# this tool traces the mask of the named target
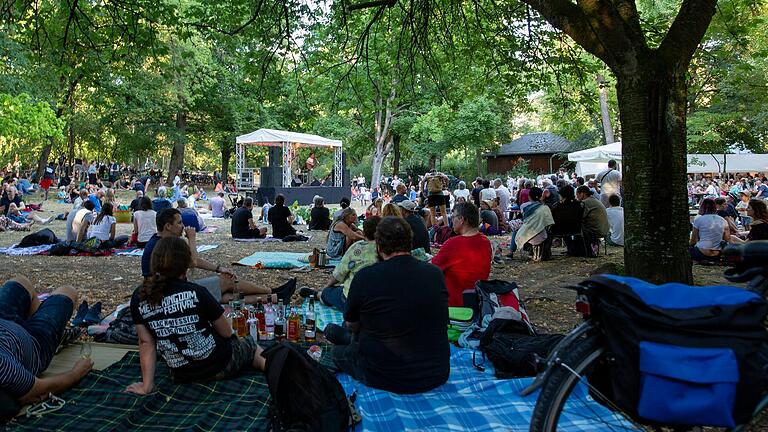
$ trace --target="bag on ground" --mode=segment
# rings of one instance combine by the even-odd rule
[[[768,335],[764,323],[768,309],[768,303],[761,295],[737,287],[721,286],[691,286],[675,283],[655,285],[633,278],[609,275],[599,275],[586,280],[593,318],[606,323],[604,327],[611,362],[602,362],[590,376],[591,383],[629,415],[644,422],[669,425],[734,427],[749,420],[768,383],[767,359]]]
[[[23,237],[21,241],[14,247],[20,248],[44,245],[55,244],[59,242],[54,232],[47,228],[41,230]]]
[[[266,376],[270,394],[272,398],[272,423],[274,431],[312,431],[329,432],[346,431],[353,423],[353,417],[349,402],[341,385],[332,373],[318,362],[314,360],[300,347],[285,340],[265,350],[263,355],[266,359]]]
[[[540,361],[546,358],[552,348],[562,339],[563,335],[555,334],[549,335],[535,334],[526,323],[515,319],[493,318],[480,337],[479,347],[483,354],[493,363],[496,378],[504,379],[535,376],[539,371]]]

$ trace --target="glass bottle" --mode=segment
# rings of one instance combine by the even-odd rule
[[[275,311],[271,301],[271,296],[268,296],[267,300],[267,304],[265,308],[265,340],[273,340],[275,332]]]
[[[282,300],[279,300],[275,316],[275,337],[279,340],[285,338],[285,309],[283,305]]]
[[[235,334],[239,337],[243,337],[247,336],[248,332],[246,320],[245,315],[241,312],[241,307],[233,303],[232,322],[232,327]]]
[[[235,314],[234,301],[230,301],[227,310],[226,310],[224,315],[227,322],[232,330],[232,334],[236,334],[235,324],[234,320]]]
[[[257,318],[253,307],[249,305],[248,307],[249,311],[249,315],[247,321],[248,332],[250,337],[257,342],[259,341],[259,332],[258,328],[259,322]]]
[[[288,324],[287,337],[289,341],[294,342],[298,342],[299,338],[299,319],[295,307],[292,306],[290,310],[290,314],[288,318]]]
[[[304,337],[307,342],[314,342],[316,338],[316,320],[315,303],[314,294],[310,298],[308,309],[304,317],[305,320]]]
[[[263,341],[266,335],[265,316],[265,311],[262,303],[262,299],[259,299],[256,310],[256,318],[258,322],[259,339]]]

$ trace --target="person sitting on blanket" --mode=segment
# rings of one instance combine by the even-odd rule
[[[272,237],[281,239],[288,236],[296,234],[296,230],[292,226],[294,218],[289,208],[285,206],[285,196],[281,194],[277,194],[275,198],[275,204],[269,211],[268,216],[268,220],[272,227]]]
[[[252,211],[253,209],[253,197],[246,197],[243,201],[243,205],[236,210],[232,217],[231,228],[231,234],[232,238],[241,239],[262,238],[266,237],[267,228],[259,228],[254,219]]]
[[[518,249],[523,249],[527,243],[534,248],[534,260],[548,260],[551,250],[551,241],[546,241],[550,238],[547,232],[548,227],[554,225],[554,220],[550,208],[542,202],[543,194],[543,190],[537,187],[532,187],[529,192],[529,201],[521,206],[523,222],[519,229],[513,233],[512,240],[510,245],[511,253]]]
[[[215,218],[223,218],[225,213],[226,205],[225,207],[224,192],[220,190],[217,195],[212,198],[209,203],[209,209],[211,212],[211,216]]]
[[[192,251],[193,258],[192,267],[215,272],[220,275],[194,280],[196,284],[206,287],[217,300],[225,304],[232,300],[235,286],[235,276],[232,270],[210,262],[197,255],[196,234],[194,228],[185,228],[180,214],[177,209],[166,209],[157,214],[156,221],[157,233],[150,238],[145,247],[142,256],[142,275],[146,278],[152,276],[150,267],[152,252],[159,239],[167,237],[181,237],[182,233],[186,235],[189,246]],[[245,280],[238,281],[237,286],[246,303],[253,304],[266,299],[265,294],[275,294],[277,299],[285,300],[289,299],[295,289],[295,279],[274,290]]]
[[[143,248],[145,247],[150,238],[157,232],[156,223],[156,218],[157,214],[152,208],[151,200],[147,196],[142,196],[139,203],[139,207],[133,213],[133,227],[132,237],[134,237],[136,246]]]
[[[156,197],[152,201],[153,210],[159,213],[161,211],[167,208],[171,208],[172,204],[170,200],[168,200],[167,195],[167,188],[164,186],[160,186],[156,192]]]
[[[491,266],[491,244],[487,237],[479,232],[479,209],[472,203],[462,203],[454,205],[452,212],[453,231],[458,235],[447,239],[431,262],[442,270],[448,289],[448,306],[464,307],[463,294],[464,290],[473,290],[478,280],[488,280]]]
[[[182,221],[185,227],[189,227],[194,228],[198,232],[205,230],[205,225],[201,217],[195,209],[188,206],[188,200],[181,198],[177,200],[177,208],[180,212],[182,217]]]
[[[333,259],[341,258],[347,250],[353,243],[364,239],[364,236],[357,226],[357,214],[353,208],[347,206],[335,220],[330,228],[327,240],[326,250],[328,258]]]
[[[94,203],[87,199],[82,203],[81,207],[76,210],[72,210],[68,216],[67,220],[66,241],[76,241],[83,225],[92,222],[96,215],[94,213]],[[72,216],[71,221],[69,216]]]
[[[336,366],[366,386],[401,394],[423,393],[444,384],[448,380],[450,351],[446,330],[448,322],[448,294],[443,273],[434,266],[416,259],[410,253],[412,232],[405,219],[391,216],[382,219],[376,229],[375,236],[378,253],[382,261],[358,271],[351,283],[344,318],[346,327],[358,336],[347,345],[339,344],[333,347],[332,356]]]
[[[345,253],[340,262],[334,269],[332,275],[325,288],[320,291],[319,298],[325,304],[344,312],[346,308],[347,299],[352,281],[358,271],[379,261],[375,240],[375,231],[382,217],[372,216],[365,219],[363,224],[364,240],[354,243]],[[308,293],[302,292],[302,296],[308,296]],[[302,291],[307,289],[302,287]]]
[[[316,195],[313,200],[313,206],[310,213],[310,218],[308,226],[308,230],[318,230],[327,231],[330,227],[331,223],[330,214],[330,210],[324,206],[324,197]]]
[[[179,237],[169,236],[158,241],[151,255],[151,276],[146,278],[142,286],[135,290],[130,302],[131,314],[138,334],[142,381],[127,386],[126,391],[142,395],[152,393],[155,388],[155,368],[158,350],[168,366],[176,383],[200,382],[233,378],[249,367],[264,370],[265,360],[261,355],[262,350],[250,336],[240,338],[232,335],[232,326],[223,315],[224,309],[205,287],[186,281],[187,270],[194,266],[195,258],[189,244]]]
[[[35,403],[47,399],[51,393],[58,393],[70,388],[88,374],[94,364],[90,358],[80,358],[69,371],[41,378],[37,378],[49,365],[65,333],[65,328],[73,313],[74,305],[78,304],[78,296],[74,288],[68,287],[57,288],[44,302],[39,300],[33,284],[27,277],[19,276],[5,282],[0,288],[0,391],[23,404]]]
[[[116,237],[115,234],[116,220],[113,215],[113,205],[108,202],[103,204],[101,212],[92,220],[84,220],[81,225],[77,238],[77,242],[83,242],[92,238],[97,238],[100,242],[99,249],[107,249],[118,248],[125,244],[129,240],[128,236],[123,235]]]

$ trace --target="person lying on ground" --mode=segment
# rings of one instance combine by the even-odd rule
[[[22,404],[36,403],[47,399],[50,393],[59,393],[72,387],[91,371],[93,360],[85,358],[79,359],[69,371],[42,378],[38,378],[48,367],[65,332],[65,328],[73,313],[74,305],[78,303],[78,295],[72,287],[62,287],[57,289],[43,302],[38,299],[33,283],[25,277],[19,276],[5,282],[0,288],[0,389]]]
[[[243,199],[243,205],[235,211],[232,217],[231,228],[231,234],[232,238],[242,239],[265,238],[267,233],[267,228],[259,228],[254,219],[253,214],[253,197],[247,197]]]
[[[432,263],[442,270],[447,288],[449,306],[464,306],[463,295],[464,290],[473,290],[477,281],[489,279],[491,263],[491,244],[487,237],[479,232],[479,211],[473,203],[462,203],[454,206],[452,213],[453,230],[458,235],[447,240],[432,259]]]
[[[448,380],[450,351],[446,330],[448,322],[448,295],[444,278],[439,269],[410,255],[412,236],[410,226],[403,218],[385,217],[378,224],[375,235],[378,254],[382,261],[359,270],[351,282],[344,315],[345,325],[350,331],[359,335],[348,344],[338,344],[333,347],[332,356],[337,367],[365,385],[400,394],[424,393],[443,384]]]
[[[727,223],[722,217],[717,215],[717,209],[713,198],[706,198],[701,201],[700,206],[699,215],[694,219],[690,242],[690,246],[689,250],[693,261],[698,262],[715,260],[719,258],[723,243],[730,241],[730,233]]]
[[[265,369],[265,360],[261,355],[262,350],[250,336],[242,337],[232,336],[232,326],[223,315],[224,309],[205,287],[187,281],[187,270],[194,266],[193,245],[176,236],[168,236],[157,241],[151,255],[151,276],[146,278],[142,286],[134,291],[130,304],[131,312],[138,334],[142,381],[127,386],[126,391],[142,395],[152,393],[155,389],[155,368],[158,350],[168,366],[175,383],[203,382],[237,377],[243,371],[251,367],[261,370]]]
[[[14,220],[9,219],[5,216],[0,215],[0,233],[8,230],[15,231],[29,231],[32,223],[25,223],[21,224],[13,221]]]
[[[768,210],[765,201],[760,199],[751,199],[747,208],[747,215],[752,218],[749,231],[746,233],[745,240],[736,236],[730,236],[730,243],[742,243],[746,241],[761,240],[768,240]]]
[[[267,215],[269,223],[272,225],[272,237],[281,239],[287,236],[296,234],[296,230],[292,226],[294,218],[289,208],[285,206],[285,196],[281,194],[277,194],[275,198],[275,205],[271,207]]]
[[[355,243],[346,251],[339,264],[334,269],[332,275],[324,288],[319,292],[319,297],[322,302],[343,312],[346,310],[346,303],[352,281],[358,271],[379,261],[375,240],[376,228],[381,220],[380,216],[373,216],[366,218],[363,224],[364,240]],[[307,292],[301,294],[307,297]]]
[[[99,249],[107,249],[118,248],[125,244],[129,240],[128,236],[123,235],[115,237],[116,224],[116,220],[113,214],[113,205],[108,202],[103,204],[102,209],[92,221],[88,220],[84,220],[81,225],[77,240],[79,242],[83,242],[96,237],[99,241]]]
[[[357,226],[357,214],[353,208],[347,207],[341,213],[332,224],[330,228],[327,240],[326,250],[328,258],[332,259],[341,258],[349,247],[354,243],[365,238],[363,234]]]
[[[308,230],[319,230],[326,231],[330,228],[331,222],[330,215],[330,211],[324,204],[324,198],[316,195],[313,200],[313,206],[310,213],[310,219],[308,223]]]
[[[29,222],[35,223],[36,222],[44,225],[50,223],[54,218],[53,216],[46,218],[42,218],[37,215],[34,211],[26,212],[22,212],[19,208],[14,202],[9,205],[9,210],[6,216],[13,221],[21,224]]]
[[[181,237],[182,233],[186,236],[193,258],[191,267],[214,272],[219,275],[194,280],[196,284],[204,286],[220,302],[225,304],[232,300],[235,287],[235,274],[231,269],[215,264],[200,257],[196,251],[196,231],[192,228],[184,228],[181,215],[177,209],[165,209],[157,214],[156,219],[157,233],[150,238],[143,251],[141,265],[144,278],[152,276],[150,265],[152,252],[159,239],[167,237]],[[246,303],[254,304],[261,300],[266,300],[266,295],[274,293],[273,301],[280,299],[284,300],[292,294],[285,291],[284,286],[274,289],[243,280],[239,280],[237,286]]]

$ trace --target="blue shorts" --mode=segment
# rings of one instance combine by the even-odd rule
[[[52,295],[42,302],[36,312],[31,316],[27,317],[31,303],[29,292],[19,283],[14,281],[8,281],[0,287],[0,318],[14,322],[22,327],[37,341],[40,348],[41,367],[46,368],[50,362],[61,340],[65,328],[72,315],[74,306],[72,300],[64,295]]]

